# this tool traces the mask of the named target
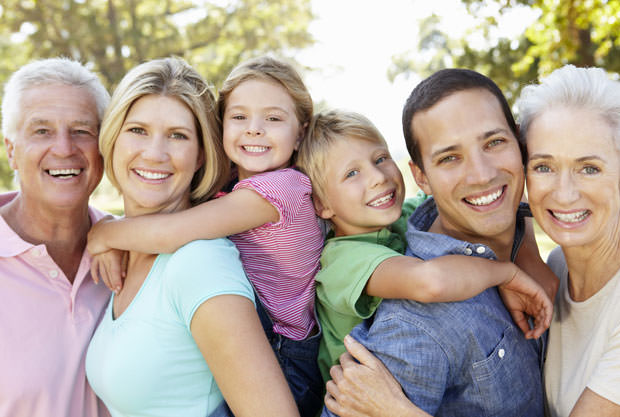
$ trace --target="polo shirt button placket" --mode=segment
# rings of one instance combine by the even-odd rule
[[[464,254],[468,256],[472,254],[473,252],[471,248],[467,247],[466,249],[465,247]]]
[[[49,270],[49,276],[52,278],[57,278],[59,274],[57,270],[53,269],[51,270]]]
[[[476,252],[481,255],[485,253],[486,250],[484,246],[479,246],[476,248]]]
[[[500,350],[499,348],[498,355],[501,360],[505,355],[505,351],[502,347]]]

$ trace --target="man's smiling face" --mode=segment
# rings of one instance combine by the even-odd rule
[[[524,172],[518,142],[508,124],[496,97],[485,89],[470,89],[452,93],[428,109],[415,114],[411,126],[418,140],[423,163],[424,171],[412,164],[412,171],[419,186],[428,194],[433,194],[437,205],[439,216],[437,224],[439,232],[464,240],[485,242],[499,239],[503,240],[512,239],[515,223],[515,214],[523,192]]]

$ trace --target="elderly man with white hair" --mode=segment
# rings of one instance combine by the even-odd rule
[[[68,59],[57,58],[33,62],[16,71],[5,86],[2,107],[2,129],[9,162],[18,177],[19,191],[0,195],[0,370],[0,417],[70,416],[93,417],[108,415],[105,408],[92,391],[85,377],[84,362],[87,346],[109,298],[109,293],[104,286],[94,284],[89,275],[90,258],[85,249],[88,229],[104,214],[88,206],[89,197],[102,177],[102,161],[98,148],[98,132],[103,113],[109,101],[109,95],[96,75],[78,63]]]

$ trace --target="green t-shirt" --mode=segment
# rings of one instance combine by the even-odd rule
[[[379,231],[365,234],[328,238],[321,256],[321,268],[315,277],[317,298],[317,315],[322,328],[322,338],[320,344],[318,359],[319,368],[325,381],[330,380],[329,370],[331,366],[338,363],[339,357],[345,351],[343,339],[361,320],[372,317],[382,298],[365,295],[364,289],[373,272],[382,262],[391,257],[403,255],[406,248],[405,236],[407,220],[416,208],[426,199],[426,195],[420,194],[404,202],[401,217],[392,225]]]

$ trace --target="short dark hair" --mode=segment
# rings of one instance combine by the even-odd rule
[[[505,116],[507,122],[514,135],[518,138],[518,129],[507,101],[504,95],[497,85],[489,78],[475,71],[464,69],[451,68],[438,71],[422,81],[413,89],[404,106],[402,117],[403,131],[407,149],[412,160],[420,169],[424,169],[419,147],[419,142],[413,131],[412,120],[416,113],[430,108],[444,98],[456,92],[473,89],[483,89],[488,91],[496,97]],[[526,155],[520,145],[522,157]]]

